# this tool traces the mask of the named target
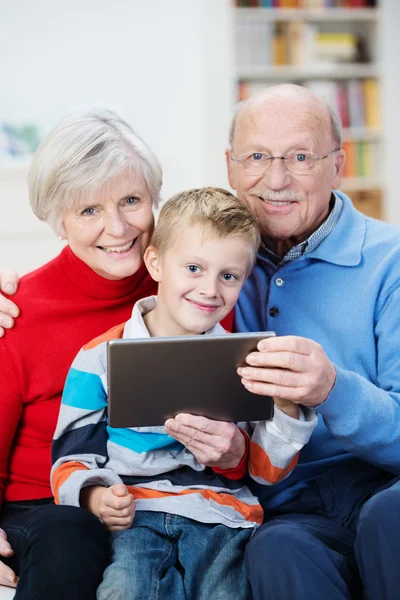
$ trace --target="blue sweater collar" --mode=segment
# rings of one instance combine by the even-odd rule
[[[342,199],[343,203],[342,211],[334,229],[330,233],[309,256],[311,257],[342,266],[355,266],[360,263],[362,256],[362,249],[364,244],[366,232],[366,220],[365,216],[355,209],[350,199],[342,192],[336,190],[335,194]]]

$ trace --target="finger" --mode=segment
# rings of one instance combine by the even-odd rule
[[[13,294],[16,292],[18,283],[18,275],[14,270],[6,268],[2,268],[0,271],[0,290],[4,293],[9,294]]]
[[[18,578],[13,570],[4,564],[5,563],[0,562],[0,584],[3,585],[11,587],[16,587],[16,586],[18,582]]]
[[[202,432],[208,433],[214,435],[221,435],[226,429],[226,427],[232,425],[229,423],[221,421],[217,421],[201,416],[194,415],[185,413],[180,413],[172,420],[185,426],[187,426]]]
[[[168,421],[166,424],[166,431],[171,435],[186,445],[186,444],[195,445],[195,442],[211,445],[215,444],[215,437],[217,437],[178,423],[174,423],[170,425],[167,425]]]
[[[119,509],[108,505],[101,511],[102,515],[108,519],[124,519],[131,518],[135,511],[135,504],[134,502],[129,505],[125,507]]]
[[[2,318],[7,317],[17,317],[19,314],[19,310],[16,304],[9,299],[5,297],[0,295],[0,315]]]
[[[277,351],[275,352],[286,351],[302,354],[310,354],[318,345],[317,343],[310,339],[297,336],[275,336],[277,337],[272,337],[262,340],[258,343],[257,347],[260,352],[271,351]]]
[[[120,497],[112,496],[105,500],[105,506],[106,506],[115,511],[120,511],[128,508],[133,505],[134,507],[135,503],[134,497],[131,493],[126,496]]]
[[[289,370],[278,368],[263,368],[245,367],[238,369],[239,375],[244,379],[254,381],[263,382],[271,384],[275,384],[281,387],[302,387],[305,383],[306,374],[295,372]]]
[[[256,381],[251,381],[246,379],[242,379],[242,384],[252,393],[263,396],[268,396],[278,398],[278,399],[289,400],[295,403],[303,403],[305,395],[302,389],[297,387],[286,387],[273,384]]]
[[[311,367],[309,355],[305,355],[297,353],[281,351],[283,352],[256,352],[249,354],[246,358],[246,363],[251,366],[256,366],[264,368],[269,367],[276,367],[276,368],[289,370],[298,373],[308,371]]]
[[[14,552],[10,544],[7,539],[7,535],[3,529],[0,529],[0,555],[6,557],[11,556],[15,553]]]
[[[124,484],[115,484],[109,488],[111,489],[113,494],[118,497],[122,497],[126,496],[130,493],[129,492],[127,488]]]

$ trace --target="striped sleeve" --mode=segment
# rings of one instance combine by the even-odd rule
[[[103,382],[105,371],[101,357],[106,354],[105,343],[93,351],[84,349],[80,351],[73,363],[66,379],[59,416],[52,447],[52,459],[51,484],[56,503],[80,506],[80,490],[90,485],[110,486],[121,481],[120,477],[113,471],[103,467],[107,460],[107,423],[106,419],[107,397]]]
[[[248,463],[250,476],[259,483],[265,485],[275,484],[287,477],[297,464],[299,452],[308,441],[317,423],[317,416],[313,410],[299,407],[300,415],[298,420],[290,417],[275,406],[273,420],[263,421],[248,424],[251,434]]]

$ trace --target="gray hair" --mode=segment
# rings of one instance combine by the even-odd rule
[[[47,221],[55,232],[59,232],[65,211],[79,203],[83,197],[94,194],[115,177],[128,170],[134,173],[139,173],[144,177],[154,206],[158,205],[162,179],[162,171],[157,158],[149,147],[124,120],[110,110],[96,110],[63,119],[50,133],[41,144],[33,159],[28,178],[29,198],[33,212],[40,220]]]
[[[330,103],[325,101],[325,103],[329,113],[332,135],[336,146],[341,148],[343,141],[343,131],[342,127],[341,120],[337,111]],[[236,125],[237,119],[240,112],[242,108],[248,100],[245,100],[238,103],[235,107],[231,122],[229,133],[229,144],[231,148],[233,148],[233,144]]]

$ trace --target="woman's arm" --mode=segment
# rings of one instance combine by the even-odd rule
[[[0,293],[0,337],[3,337],[6,329],[12,328],[14,324],[14,318],[18,317],[19,313],[19,310],[15,303]],[[19,279],[17,273],[11,269],[2,268],[0,271],[0,291],[4,294],[11,295],[15,293],[17,289]]]

